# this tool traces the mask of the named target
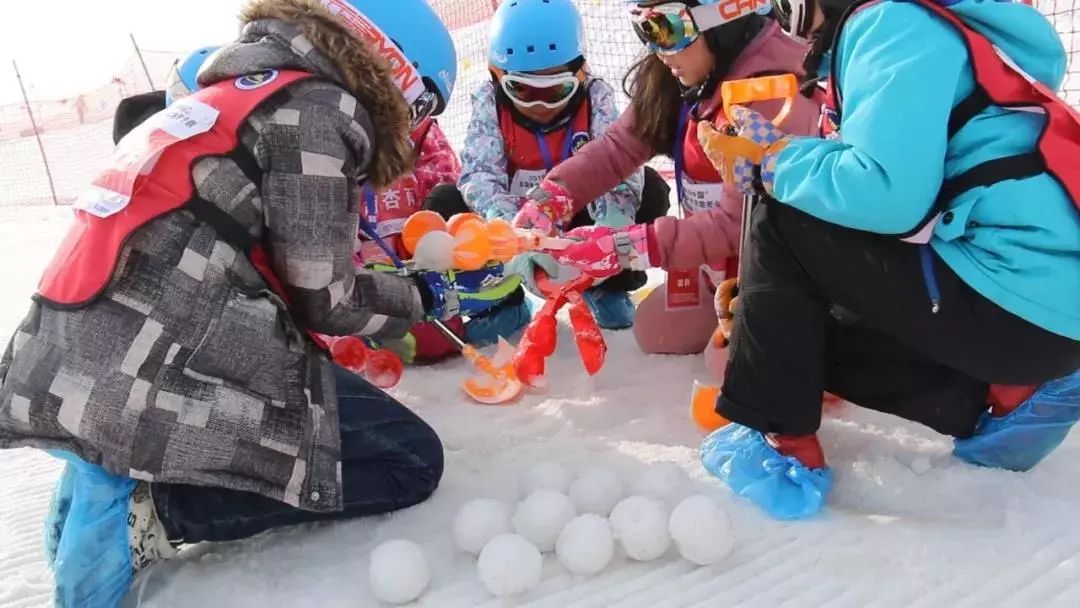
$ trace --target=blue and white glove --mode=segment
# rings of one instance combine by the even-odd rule
[[[414,274],[419,286],[424,307],[429,319],[447,320],[457,316],[471,316],[487,311],[513,293],[521,285],[521,276],[504,273],[503,264],[492,264],[475,271],[449,271],[445,273],[426,271]]]
[[[506,274],[519,277],[527,290],[538,297],[544,297],[535,282],[535,268],[541,268],[552,278],[558,278],[560,266],[551,255],[540,252],[526,252],[515,257],[506,265]]]

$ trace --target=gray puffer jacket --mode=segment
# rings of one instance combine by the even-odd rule
[[[275,296],[245,256],[184,210],[163,216],[137,231],[126,245],[106,291],[89,306],[62,311],[35,300],[0,361],[0,446],[67,450],[114,473],[149,481],[205,485],[250,491],[309,510],[326,511],[341,509],[338,407],[328,361],[304,339],[304,328],[327,334],[398,337],[423,316],[421,298],[411,279],[355,271],[352,260],[358,215],[359,188],[365,180],[384,187],[409,168],[408,111],[384,64],[365,45],[353,38],[314,0],[256,0],[245,10],[242,36],[215,56],[200,77],[204,85],[274,68],[306,70],[321,77],[293,83],[261,105],[241,129],[241,140],[264,172],[260,183],[252,183],[229,157],[201,158],[191,170],[199,195],[227,212],[265,245],[277,275],[285,284],[291,307]]]

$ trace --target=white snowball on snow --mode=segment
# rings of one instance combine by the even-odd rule
[[[605,517],[609,515],[614,507],[625,495],[625,485],[617,473],[609,467],[597,465],[585,469],[570,485],[568,495],[579,513],[593,513]]]
[[[612,511],[610,519],[614,536],[620,543],[627,556],[638,561],[647,561],[658,558],[670,548],[671,540],[668,530],[668,517],[662,502],[643,496],[631,496],[618,503]]]
[[[521,478],[521,496],[526,497],[538,490],[543,489],[551,490],[565,494],[568,490],[571,480],[571,475],[567,469],[557,462],[540,462],[530,467]]]
[[[503,502],[495,499],[482,498],[472,500],[463,505],[456,515],[453,526],[453,532],[456,544],[463,551],[476,555],[494,537],[512,532],[509,507]]]
[[[923,456],[917,456],[912,461],[910,467],[913,472],[919,475],[925,474],[932,468],[932,464],[930,458]]]
[[[528,540],[516,534],[506,534],[495,537],[484,546],[480,553],[478,561],[478,569],[480,580],[491,593],[499,597],[517,594],[537,586],[541,580],[542,570],[542,557],[540,551]]]
[[[717,563],[729,555],[734,546],[734,531],[729,517],[725,511],[709,497],[697,494],[680,502],[673,511],[669,521],[669,532],[681,556],[692,563],[701,566]]]
[[[663,501],[670,506],[676,505],[685,498],[695,493],[696,488],[694,483],[684,469],[675,463],[667,462],[658,462],[649,466],[635,483],[632,489],[633,494],[640,495]]]
[[[430,572],[427,560],[421,548],[411,541],[398,539],[385,542],[376,547],[370,556],[369,577],[371,587],[376,598],[385,603],[400,604],[411,602],[422,594],[430,582]]]
[[[536,545],[541,552],[549,552],[553,550],[557,539],[564,526],[577,515],[574,505],[566,495],[552,490],[541,489],[531,494],[519,504],[512,519],[515,532]]]
[[[452,267],[453,261],[454,238],[447,232],[441,231],[431,231],[420,238],[415,247],[413,255],[414,268],[425,270],[446,271]]]
[[[610,523],[605,518],[593,513],[587,513],[572,520],[564,527],[557,540],[556,553],[558,559],[571,573],[583,575],[593,575],[604,569],[611,561],[614,551],[614,539]]]

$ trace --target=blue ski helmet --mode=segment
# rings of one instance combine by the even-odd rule
[[[200,89],[197,80],[197,76],[200,69],[210,55],[221,47],[219,46],[207,46],[194,51],[174,64],[167,77],[165,90],[166,96],[166,105],[172,105],[175,101]]]
[[[495,13],[490,26],[489,59],[490,65],[502,71],[529,72],[548,69],[571,62],[584,55],[584,42],[582,18],[578,10],[571,0],[504,0]]]
[[[457,72],[457,55],[449,31],[426,0],[321,0],[322,4],[344,24],[358,38],[373,45],[378,53],[390,61],[395,81],[413,108],[413,120],[443,112],[449,101],[455,85]],[[378,32],[369,26],[374,25]]]

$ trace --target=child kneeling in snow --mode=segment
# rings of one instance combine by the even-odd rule
[[[659,266],[668,271],[668,281],[653,291],[637,306],[634,335],[643,352],[655,354],[696,354],[704,352],[716,380],[722,377],[722,368],[714,366],[727,356],[709,338],[718,325],[710,298],[717,284],[736,269],[743,195],[713,168],[696,138],[697,122],[722,119],[722,83],[763,74],[799,72],[807,46],[786,36],[771,15],[761,15],[759,3],[727,4],[724,19],[718,19],[718,0],[663,2],[641,0],[627,3],[630,22],[648,53],[630,69],[623,84],[631,96],[629,107],[606,132],[549,172],[537,190],[546,200],[528,200],[518,217],[522,226],[545,231],[551,222],[542,216],[538,226],[529,218],[547,208],[557,217],[578,214],[585,203],[615,185],[655,155],[665,155],[675,160],[675,180],[683,219],[663,216],[650,226],[636,226],[626,232],[655,230],[656,260],[651,265],[647,255],[617,257],[623,268]],[[815,133],[820,103],[799,95],[783,125],[793,133]],[[752,106],[770,117],[782,107],[779,100],[758,102]],[[577,230],[579,235],[600,234],[590,227]]]
[[[489,291],[517,287],[518,280],[486,282],[472,289],[450,276],[430,272],[399,276],[356,270],[353,262],[361,186],[391,185],[410,165],[409,129],[429,115],[442,111],[452,91],[456,59],[450,35],[425,0],[253,0],[243,13],[240,38],[213,55],[200,72],[202,89],[152,117],[122,140],[110,166],[76,204],[76,223],[46,271],[27,315],[0,360],[0,448],[44,448],[68,461],[46,524],[46,547],[60,607],[111,608],[119,604],[137,570],[176,553],[176,544],[244,538],[278,526],[388,512],[422,502],[437,488],[443,469],[443,450],[436,433],[405,406],[327,359],[314,334],[366,336],[378,340],[400,337],[419,320],[483,312],[491,303]]]
[[[584,144],[601,135],[618,117],[613,90],[606,82],[588,75],[584,56],[582,19],[572,0],[523,0],[501,3],[491,23],[489,47],[490,82],[484,82],[473,95],[473,109],[462,156],[463,170],[458,189],[444,189],[433,195],[431,208],[446,216],[471,210],[489,219],[512,219],[521,207],[526,194],[541,182],[545,175]],[[668,213],[668,187],[651,168],[645,175],[638,169],[628,173],[618,186],[595,200],[571,220],[564,229],[593,224],[622,227],[638,222],[649,222]],[[601,327],[612,329],[629,328],[633,323],[634,307],[627,293],[644,285],[645,273],[631,271],[609,279],[584,294]],[[538,266],[554,277],[560,270],[548,254],[528,252],[513,260],[507,269],[519,273],[531,291],[536,292],[534,273]]]
[[[701,447],[706,469],[777,517],[793,518],[819,511],[832,481],[818,438],[821,391],[828,390],[862,406],[898,415],[955,437],[954,455],[973,464],[1022,471],[1032,468],[1060,444],[1080,415],[1080,175],[1059,170],[1080,156],[1080,117],[1049,91],[1061,83],[1066,61],[1055,29],[1036,9],[1019,3],[970,0],[862,1],[778,0],[773,4],[789,34],[814,41],[807,66],[829,77],[822,138],[787,136],[750,109],[734,108],[730,131],[701,127],[698,137],[720,171],[741,176],[740,188],[772,197],[752,212],[749,272],[741,280],[732,349],[718,412],[735,423],[709,436]],[[1008,109],[1041,107],[1047,114]],[[851,312],[848,319],[837,318],[837,309]]]
[[[956,438],[954,455],[973,464],[1023,471],[1035,466],[1061,443],[1080,415],[1080,176],[1066,168],[1080,155],[1080,117],[1048,91],[1061,82],[1066,61],[1056,31],[1035,8],[1014,2],[774,0],[779,20],[791,36],[812,40],[806,71],[829,77],[820,137],[790,137],[752,109],[735,106],[724,130],[701,122],[697,134],[712,163],[744,192],[769,197],[751,213],[747,272],[740,282],[733,341],[717,412],[733,423],[707,437],[700,451],[706,469],[777,518],[803,518],[822,509],[832,478],[817,436],[825,390],[862,406],[901,416]],[[579,258],[598,247],[593,241],[563,253]],[[652,259],[656,239],[646,234],[644,248]],[[1045,114],[1010,109],[1041,107]]]
[[[423,209],[431,193],[441,186],[455,184],[460,175],[461,169],[459,161],[444,133],[434,119],[426,119],[413,130],[410,138],[415,152],[414,172],[401,178],[388,188],[377,192],[368,185],[362,192],[358,244],[355,260],[358,269],[371,264],[392,265],[409,255],[402,244],[401,231],[409,216]],[[456,346],[430,322],[422,321],[412,327],[406,336],[388,345],[401,355],[405,363],[428,363],[437,361],[458,352]],[[482,331],[475,331],[478,325],[466,329],[461,316],[445,321],[445,325],[461,337],[465,337],[471,343],[483,344],[496,341],[497,337],[485,336]],[[501,301],[493,310],[487,311],[471,321],[485,325],[479,319],[494,312],[507,303]]]

